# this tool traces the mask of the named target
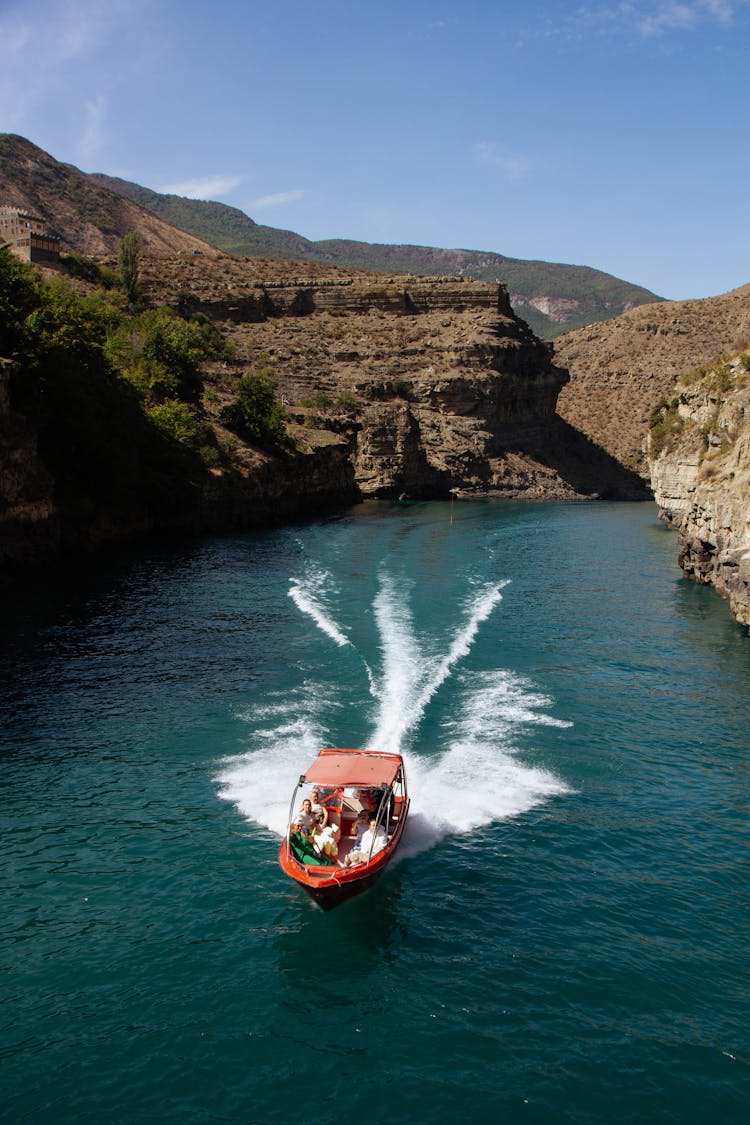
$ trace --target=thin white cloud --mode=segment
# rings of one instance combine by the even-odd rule
[[[648,37],[657,36],[676,31],[691,31],[706,22],[717,22],[724,25],[731,23],[734,15],[734,5],[723,0],[700,0],[690,3],[670,1],[641,6],[641,10],[636,9],[633,14],[636,28],[641,34]]]
[[[495,141],[485,141],[475,144],[475,153],[481,163],[494,166],[500,168],[508,177],[516,179],[521,177],[528,171],[529,163],[525,158],[510,153],[504,150]]]
[[[571,12],[545,24],[543,34],[545,39],[555,39],[562,43],[582,43],[590,34],[611,38],[635,34],[642,39],[657,39],[676,34],[694,32],[714,26],[731,27],[740,14],[750,9],[750,0],[620,0],[614,3],[585,3],[575,8]],[[533,40],[536,33],[529,28],[525,34]]]
[[[159,186],[157,190],[161,192],[191,198],[203,200],[213,200],[231,191],[241,183],[241,177],[228,175],[214,175],[212,176],[198,177],[183,181]]]
[[[92,159],[104,146],[105,142],[104,123],[106,108],[105,99],[101,93],[85,103],[85,127],[84,132],[78,144],[79,155],[84,160]]]
[[[262,196],[252,200],[247,204],[247,210],[257,210],[261,209],[281,207],[287,204],[298,201],[304,197],[306,193],[303,190],[295,189],[282,192]]]
[[[102,146],[102,109],[98,105],[100,96],[91,97],[91,87],[99,91],[115,88],[120,81],[118,67],[110,61],[114,47],[127,39],[138,44],[132,53],[139,67],[150,41],[144,29],[144,16],[153,5],[153,0],[0,0],[0,42],[2,46],[0,69],[0,105],[3,111],[3,129],[30,130],[39,120],[43,122],[56,113],[58,124],[67,111],[74,122],[71,129],[75,137],[83,122],[83,135],[77,146],[85,156]],[[128,81],[133,81],[133,71],[128,71]]]

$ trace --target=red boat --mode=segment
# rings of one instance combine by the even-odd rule
[[[322,909],[328,910],[368,889],[377,880],[392,858],[402,838],[409,807],[405,769],[401,754],[349,749],[322,749],[313,763],[300,778],[292,796],[288,826],[279,853],[279,861],[284,872],[298,883]],[[324,810],[327,827],[322,832],[307,802],[317,793],[317,803]]]

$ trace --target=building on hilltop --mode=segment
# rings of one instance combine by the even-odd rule
[[[59,258],[60,239],[48,233],[44,221],[17,207],[2,205],[0,209],[0,248],[6,247],[19,258],[36,263],[55,261]]]

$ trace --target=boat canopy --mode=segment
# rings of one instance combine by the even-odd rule
[[[308,769],[304,776],[306,782],[333,787],[339,787],[352,785],[371,786],[389,786],[393,784],[402,765],[401,755],[334,749],[325,749]]]

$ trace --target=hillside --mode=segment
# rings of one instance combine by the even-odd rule
[[[660,300],[650,291],[589,267],[513,259],[496,253],[461,249],[443,249],[412,245],[380,245],[348,240],[310,241],[293,232],[260,225],[239,210],[220,203],[195,200],[158,192],[121,179],[93,172],[91,180],[147,208],[162,219],[230,253],[239,255],[292,258],[382,273],[436,276],[461,274],[473,279],[501,283],[508,289],[513,307],[539,337],[550,339],[567,330],[614,316],[632,307]]]
[[[215,253],[214,248],[191,234],[170,225],[139,204],[95,183],[72,165],[62,164],[23,137],[0,133],[0,202],[25,209],[45,220],[51,232],[60,237],[62,250],[95,255],[115,253],[122,236],[133,229],[137,231],[146,250],[153,254],[198,250],[207,254]]]
[[[648,468],[643,445],[652,411],[662,402],[671,399],[679,376],[715,359],[718,355],[740,350],[750,338],[750,284],[724,295],[707,299],[653,304],[632,310],[621,317],[564,334],[555,341],[556,360],[570,372],[570,382],[559,395],[558,413],[624,464],[648,478]]]

